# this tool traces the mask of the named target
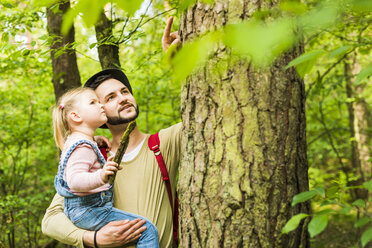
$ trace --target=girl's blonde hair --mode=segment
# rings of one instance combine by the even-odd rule
[[[54,135],[55,141],[58,147],[62,150],[66,139],[70,132],[70,127],[68,121],[68,114],[75,109],[75,105],[79,99],[79,96],[84,92],[90,91],[94,92],[93,89],[80,87],[81,88],[76,88],[68,91],[61,96],[55,106],[53,110],[53,117]]]

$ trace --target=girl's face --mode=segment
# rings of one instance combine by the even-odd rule
[[[101,105],[98,99],[98,98],[94,92],[89,90],[82,93],[81,92],[80,100],[76,102],[76,105],[77,111],[82,120],[83,123],[89,127],[93,128],[97,128],[101,126],[107,122],[107,118],[102,104]]]

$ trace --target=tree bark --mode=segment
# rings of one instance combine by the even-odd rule
[[[119,51],[119,47],[112,39],[112,21],[107,18],[104,12],[102,12],[100,18],[96,24],[95,27],[97,43],[98,43],[98,49],[97,47],[100,62],[102,69],[115,68],[120,68]]]
[[[269,69],[258,69],[246,61],[233,62],[229,49],[220,44],[205,66],[198,72],[187,78],[182,90],[181,100],[183,125],[183,156],[178,185],[180,201],[180,247],[304,247],[310,247],[306,225],[303,221],[297,229],[286,235],[281,235],[281,230],[290,217],[301,212],[310,213],[309,202],[290,207],[293,196],[308,189],[308,173],[306,139],[305,98],[304,83],[294,69],[285,70],[285,66],[302,52],[302,46],[298,46],[277,59]],[[227,24],[247,19],[258,9],[268,7],[268,1],[230,0],[216,0],[213,6],[198,3],[182,16],[180,25],[181,37],[185,43],[206,30],[212,30]]]
[[[355,98],[356,100],[348,104],[349,120],[349,124],[351,136],[352,158],[352,166],[358,178],[352,185],[359,185],[371,179],[371,163],[369,162],[370,156],[370,139],[368,133],[368,129],[371,125],[371,114],[367,104],[362,94],[366,85],[361,84],[356,86],[353,79],[360,71],[360,66],[357,61],[356,54],[352,54],[349,58],[349,61],[344,62],[344,74],[346,81],[346,92],[348,98]],[[369,193],[364,189],[356,189],[354,198],[358,198],[367,199]]]
[[[61,30],[63,15],[65,13],[70,9],[70,1],[62,1],[57,3],[56,2],[57,7],[51,7],[47,9],[47,27],[49,35],[53,37],[51,45],[51,54],[53,73],[53,78],[52,80],[54,87],[55,96],[56,100],[65,92],[70,89],[81,86],[80,76],[77,64],[76,52],[72,46],[75,42],[74,38],[75,34],[73,25],[67,35],[63,37]]]

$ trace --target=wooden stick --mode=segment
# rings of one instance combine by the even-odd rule
[[[117,151],[113,160],[115,162],[120,165],[123,155],[124,155],[128,145],[129,141],[129,136],[136,126],[136,123],[137,122],[133,121],[129,123],[126,130],[123,135],[120,142],[119,147]],[[116,176],[116,172],[114,172],[114,175],[109,176],[109,182],[111,185],[114,184],[115,176]]]

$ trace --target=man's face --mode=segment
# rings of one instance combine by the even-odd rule
[[[136,102],[134,98],[126,86],[119,81],[115,79],[108,79],[102,83],[97,87],[95,91],[100,101],[103,106],[108,119],[107,123],[111,125],[117,125],[129,123],[131,121],[136,119],[138,115],[138,108]]]

